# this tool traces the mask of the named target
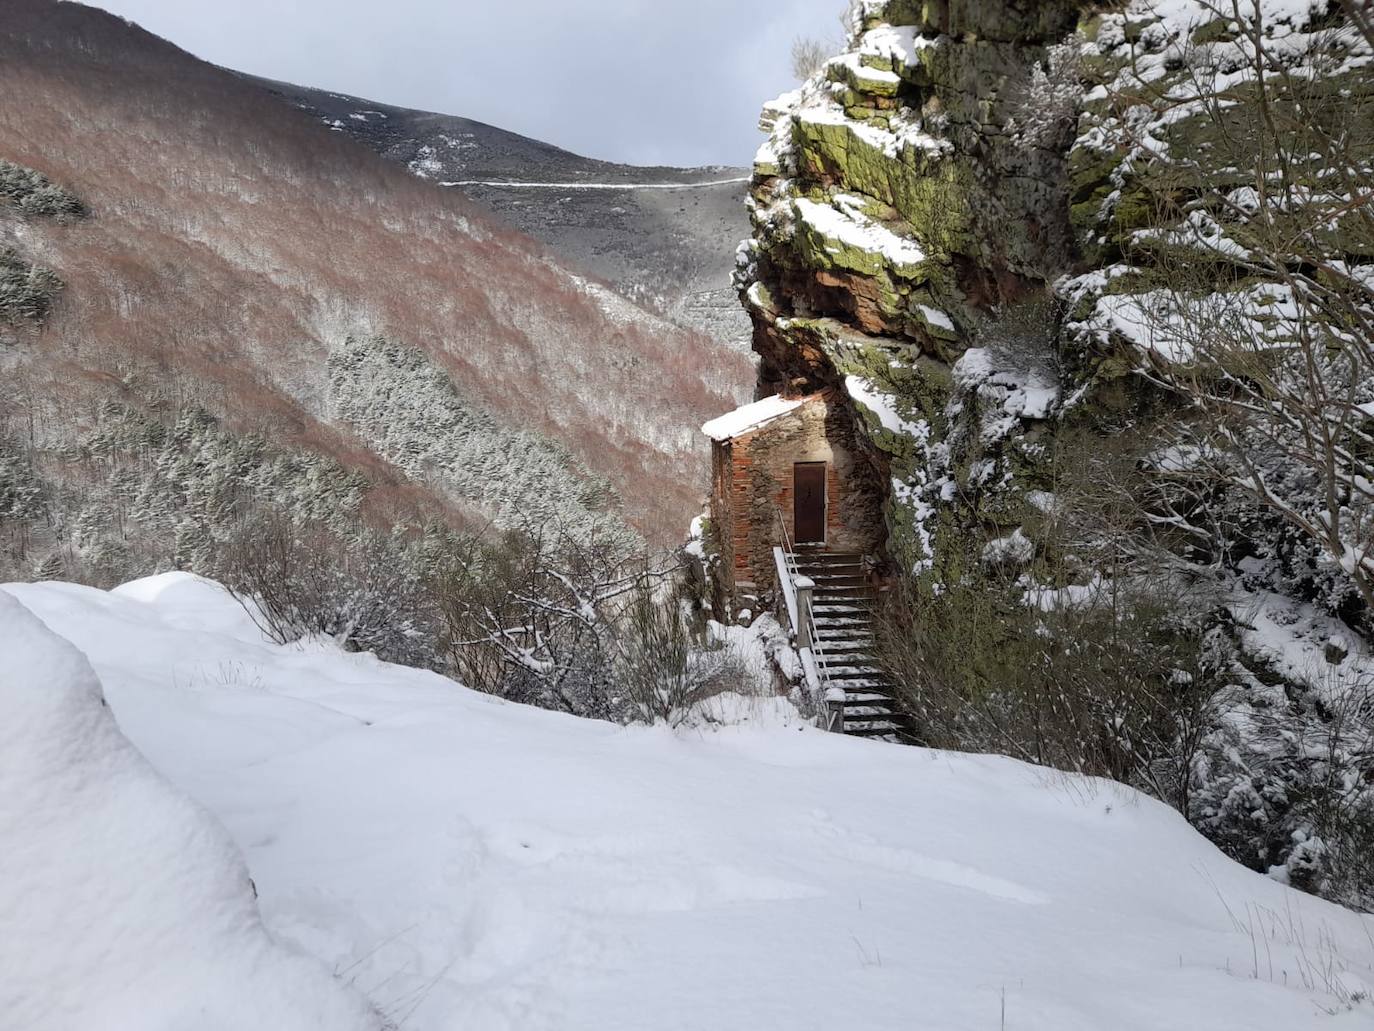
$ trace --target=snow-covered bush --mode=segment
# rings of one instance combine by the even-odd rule
[[[458,541],[434,560],[431,588],[444,625],[441,646],[449,672],[468,686],[517,701],[593,718],[678,724],[705,698],[724,690],[738,690],[752,675],[742,669],[734,650],[710,631],[703,597],[679,555],[650,556],[613,531],[589,537],[554,521],[508,530],[492,538]]]
[[[1374,695],[1368,675],[1330,674],[1309,691],[1282,684],[1271,673],[1243,671],[1238,684],[1224,693],[1217,708],[1222,715],[1209,730],[1194,770],[1198,787],[1190,819],[1229,854],[1250,867],[1267,871],[1294,885],[1358,908],[1374,908]]]
[[[76,195],[34,170],[0,158],[0,200],[15,206],[25,215],[56,218],[60,220],[79,218],[87,214],[87,208]]]
[[[709,625],[692,608],[691,602],[675,590],[661,591],[648,581],[637,586],[627,605],[617,615],[615,670],[616,686],[629,704],[629,718],[646,723],[662,722],[675,726],[688,719],[703,700],[727,690],[740,690],[749,675],[727,642],[712,636]]]
[[[23,319],[40,322],[46,318],[62,285],[56,274],[49,269],[30,264],[11,247],[0,247],[0,323],[15,323]]]
[[[474,540],[448,554],[436,581],[437,602],[444,622],[443,649],[456,676],[468,686],[517,701],[596,718],[624,720],[628,704],[617,684],[613,668],[626,605],[641,586],[661,582],[668,570],[654,568],[614,530],[588,534],[551,520],[508,530],[488,540]]]
[[[1076,128],[1083,89],[1081,74],[1083,53],[1082,40],[1074,39],[1047,47],[1044,60],[1032,67],[1029,81],[1015,106],[1015,112],[1006,129],[1017,142],[1025,146],[1062,149]]]
[[[281,644],[311,637],[327,637],[348,650],[370,651],[387,660],[421,667],[436,664],[436,615],[420,560],[420,551],[404,538],[361,527],[344,533],[316,520],[299,521],[279,512],[264,512],[243,520],[216,550],[215,575],[243,601],[245,608],[269,637]]]

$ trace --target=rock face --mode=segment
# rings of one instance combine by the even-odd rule
[[[1209,713],[1173,804],[1238,860],[1334,896],[1369,906],[1369,890],[1344,881],[1339,857],[1350,826],[1323,825],[1302,800],[1319,797],[1318,775],[1350,785],[1351,810],[1374,814],[1368,776],[1333,755],[1369,748],[1374,729],[1339,729],[1371,673],[1374,490],[1367,479],[1374,414],[1374,228],[1369,198],[1374,195],[1374,31],[1348,17],[1359,6],[1319,0],[1259,0],[1231,19],[1203,0],[1113,3],[872,0],[860,5],[847,48],[806,85],[766,106],[750,201],[754,232],[738,253],[737,285],[753,323],[762,395],[836,392],[833,419],[850,423],[885,518],[887,560],[935,597],[956,583],[1045,607],[1093,607],[1103,585],[1175,576],[1204,601],[1148,586],[1161,609],[1206,630]],[[1319,761],[1311,741],[1333,741],[1349,738]]]
[[[766,105],[750,200],[754,234],[739,251],[737,285],[754,324],[754,348],[762,357],[759,393],[848,389],[868,460],[884,484],[891,556],[900,566],[955,577],[989,542],[1042,519],[1054,448],[1066,429],[1109,435],[1126,419],[1145,422],[1160,399],[1144,379],[1130,379],[1150,347],[1127,324],[1159,299],[1154,281],[1183,248],[1171,232],[1197,237],[1211,262],[1229,243],[1200,199],[1189,212],[1185,201],[1227,174],[1241,187],[1262,155],[1213,146],[1228,135],[1213,127],[1217,96],[1226,96],[1230,135],[1246,137],[1254,99],[1229,97],[1243,80],[1245,26],[1226,23],[1201,3],[1174,4],[1164,17],[1148,4],[996,3],[979,0],[874,0],[861,6],[847,49],[800,89]],[[1330,79],[1330,92],[1369,101],[1360,40],[1323,7],[1265,0],[1260,33],[1297,70],[1316,68]],[[1255,270],[1217,268],[1194,270],[1214,287]],[[1367,246],[1326,240],[1330,254],[1364,253]],[[1178,179],[1186,165],[1198,185]],[[1323,66],[1300,55],[1327,54]]]
[[[763,357],[761,389],[810,390],[861,384],[853,410],[867,431],[869,461],[894,488],[887,498],[892,552],[906,564],[928,561],[951,489],[996,481],[1013,458],[1001,439],[965,440],[978,409],[998,411],[1006,432],[1045,418],[1058,385],[1049,363],[1054,329],[1049,284],[1073,255],[1065,159],[1073,123],[1054,124],[1029,144],[1015,126],[1025,115],[1036,70],[1078,21],[1076,4],[869,3],[846,53],[828,63],[822,77],[766,107],[762,123],[771,133],[758,155],[751,201],[756,236],[741,249],[739,282],[754,323],[755,348]],[[974,402],[961,420],[949,405],[962,392]],[[900,418],[879,418],[889,408]]]

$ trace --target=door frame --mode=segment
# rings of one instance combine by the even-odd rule
[[[793,545],[810,544],[826,545],[828,536],[828,518],[829,512],[828,481],[829,463],[825,461],[794,461],[793,466]],[[797,473],[798,467],[817,467],[821,470],[820,481],[820,534],[818,540],[801,541],[798,526],[798,506],[800,499]]]

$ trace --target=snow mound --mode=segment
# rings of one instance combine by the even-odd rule
[[[403,1031],[657,1031],[778,1028],[931,1031],[1287,1031],[1368,1027],[1374,976],[1374,922],[1237,866],[1163,806],[1117,785],[1040,770],[1004,758],[947,754],[841,737],[799,723],[772,700],[723,696],[694,729],[626,728],[498,702],[434,675],[328,649],[284,647],[214,629],[233,617],[233,599],[176,579],[192,610],[162,606],[177,593],[146,585],[119,595],[54,583],[4,587],[89,655],[125,731],[156,767],[222,819],[252,867],[266,927],[334,968]],[[26,914],[23,927],[70,919],[38,945],[43,961],[0,939],[0,970],[25,969],[21,991],[0,987],[0,1014],[57,976],[85,1001],[172,997],[263,1001],[332,987],[270,947],[247,900],[242,872],[227,845],[149,775],[115,736],[135,772],[121,775],[148,813],[134,826],[158,838],[129,848],[125,794],[103,767],[80,776],[90,799],[65,788],[23,805],[28,836],[45,838],[19,865],[27,884],[61,856],[61,884],[111,883],[96,909],[74,888],[73,915]],[[0,732],[0,747],[37,739],[60,771],[106,748],[64,714],[47,726]],[[133,1025],[165,1031],[219,1027],[183,1012]],[[21,1028],[85,1029],[29,1003]],[[95,695],[89,669],[63,649],[88,688],[73,717],[116,732],[86,710]],[[274,1030],[307,1026],[279,1010],[229,1025]],[[329,1031],[366,1025],[331,994],[344,1013]],[[151,911],[171,923],[150,946]],[[115,948],[105,928],[126,926],[129,944]],[[170,805],[183,817],[153,819]],[[102,940],[81,941],[87,923]]]
[[[53,633],[10,596],[0,590],[0,913],[0,1008],[4,1028],[27,1031],[239,1031],[246,1028],[334,1031],[370,1031],[380,1025],[360,998],[337,984],[315,960],[289,953],[274,941],[261,924],[247,871],[233,842],[214,820],[162,780],[123,736],[103,698],[100,683],[83,653]]]

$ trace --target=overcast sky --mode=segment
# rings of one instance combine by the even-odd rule
[[[203,58],[238,70],[404,106],[474,118],[593,157],[643,164],[748,164],[758,143],[757,114],[762,102],[791,87],[790,48],[797,35],[839,37],[841,0],[86,0],[130,19]]]

